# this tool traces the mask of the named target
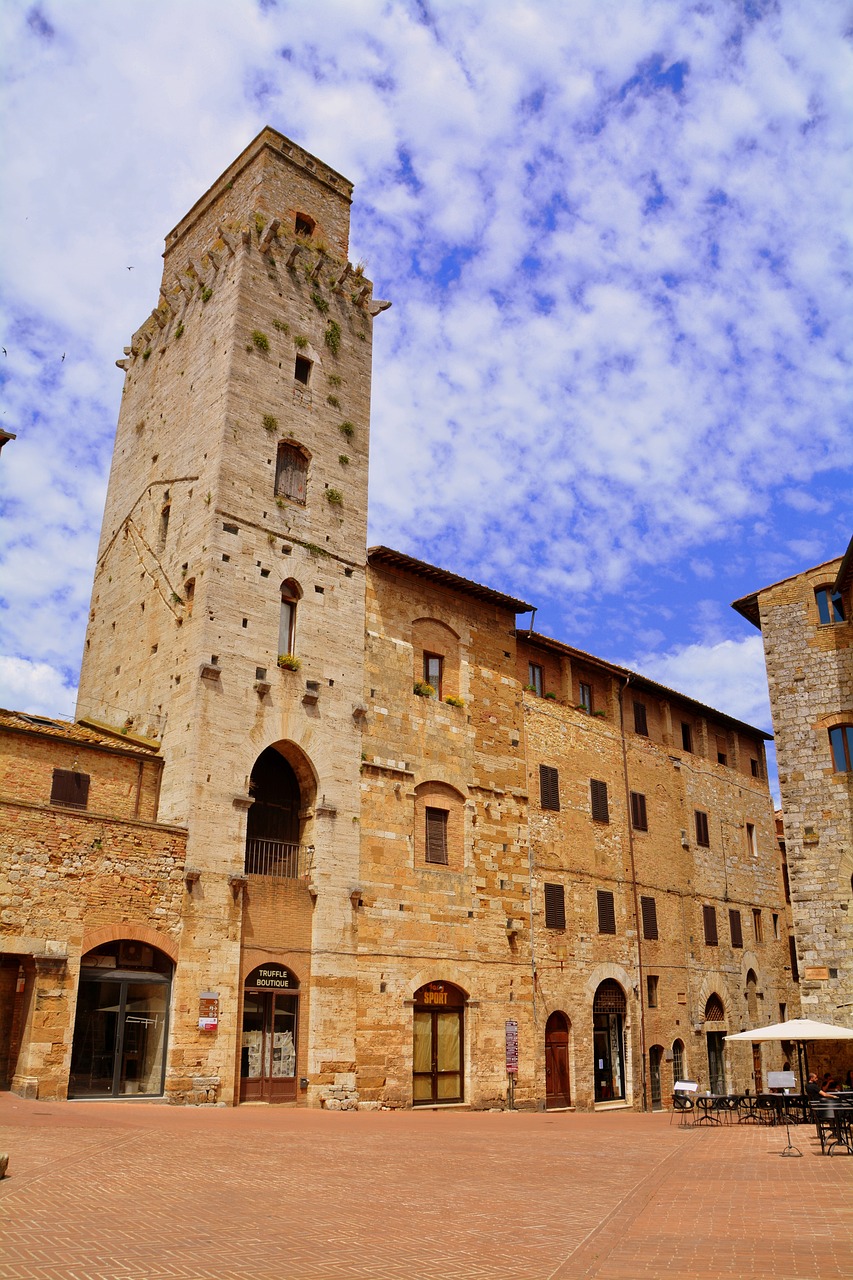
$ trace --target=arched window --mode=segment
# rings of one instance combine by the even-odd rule
[[[725,1016],[723,1003],[718,993],[712,993],[706,1002],[705,1011],[705,1020],[712,1022],[724,1022]]]
[[[440,702],[449,697],[459,698],[460,692],[460,644],[458,635],[448,626],[434,618],[420,618],[412,622],[412,641],[414,664],[413,677],[415,683],[425,683],[435,690],[435,696]]]
[[[682,1039],[677,1039],[673,1041],[672,1050],[672,1059],[673,1087],[676,1082],[685,1080],[685,1068],[684,1045]]]
[[[754,970],[750,969],[747,974],[746,981],[746,994],[748,1014],[750,1025],[755,1026],[758,1019],[757,986],[757,978]]]
[[[307,475],[309,458],[307,452],[300,446],[287,441],[279,443],[277,451],[275,487],[275,495],[302,505],[306,503]]]
[[[595,1102],[604,1102],[625,1098],[625,1072],[624,1019],[626,1011],[626,998],[622,987],[612,978],[601,983],[596,992],[593,1005],[593,1037]]]
[[[288,579],[281,583],[280,591],[281,599],[278,651],[279,657],[291,656],[295,654],[297,604],[302,594],[301,589],[294,579]]]
[[[246,875],[259,875],[282,879],[297,879],[300,873],[300,819],[301,795],[299,783],[293,768],[275,748],[269,746],[259,756],[252,770],[249,790],[254,802],[248,812],[246,840],[245,869]]]
[[[823,586],[815,589],[815,597],[820,625],[825,625],[845,621],[845,616],[841,594],[833,590],[832,586]]]
[[[839,725],[829,729],[829,734],[834,772],[853,772],[853,725]]]
[[[436,781],[428,781],[418,785],[415,790],[415,820],[414,845],[416,866],[431,865],[439,868],[446,867],[458,871],[464,866],[464,799],[456,789],[447,784]]]

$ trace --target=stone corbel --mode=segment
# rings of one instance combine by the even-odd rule
[[[239,875],[233,874],[228,877],[229,888],[230,886],[235,901],[237,901],[242,892],[248,887],[248,878],[244,875]]]
[[[327,260],[326,255],[321,249],[318,254],[317,262],[311,273],[310,279],[315,282],[318,280],[320,273]]]
[[[227,231],[221,225],[217,228],[218,233],[232,256],[236,255],[237,248],[239,242]]]
[[[291,270],[294,270],[297,258],[303,250],[304,246],[300,244],[296,243],[292,247],[286,262],[286,267]]]
[[[351,265],[347,261],[341,273],[334,282],[332,286],[333,292],[338,293],[343,292],[343,288],[347,280],[352,273]]]
[[[262,253],[268,253],[276,237],[281,224],[279,218],[273,217],[264,229],[259,238],[259,248]]]
[[[389,300],[383,300],[372,300],[367,307],[369,314],[373,317],[388,309],[392,306],[392,302]]]

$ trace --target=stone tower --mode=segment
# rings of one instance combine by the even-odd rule
[[[353,890],[357,888],[372,317],[387,304],[372,302],[370,283],[347,262],[351,183],[269,127],[242,153],[167,237],[160,299],[126,349],[125,378],[81,674],[77,716],[158,741],[165,759],[159,819],[188,827],[187,889],[166,1090],[185,1094],[189,1078],[213,1079],[225,1101],[233,1096],[244,978],[262,960],[286,966],[298,980],[300,1045],[311,1049],[300,1069],[347,1089],[354,1027]],[[286,764],[294,796],[293,835],[299,875],[261,877],[247,890],[247,816],[257,795],[252,769],[268,747]],[[219,1035],[198,1033],[199,995],[215,990],[221,1007]]]

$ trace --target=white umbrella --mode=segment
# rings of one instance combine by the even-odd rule
[[[802,1045],[805,1053],[805,1045],[810,1042],[823,1041],[853,1040],[853,1029],[801,1018],[786,1021],[726,1036],[726,1040],[757,1042],[768,1041],[788,1041],[797,1043],[798,1047]],[[808,1074],[808,1061],[806,1052],[805,1074],[801,1070],[801,1082]]]

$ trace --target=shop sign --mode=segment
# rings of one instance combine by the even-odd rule
[[[219,1009],[219,1000],[218,993],[208,991],[200,993],[199,1002],[199,1029],[206,1031],[214,1031],[218,1029]]]
[[[292,972],[284,966],[276,963],[271,963],[257,967],[247,978],[246,987],[270,990],[298,988],[298,982]]]
[[[804,979],[810,981],[825,981],[829,979],[829,971],[827,967],[819,966],[807,967],[804,970]]]
[[[518,1075],[518,1023],[514,1020],[508,1020],[505,1024],[505,1047],[506,1069],[508,1075]]]

